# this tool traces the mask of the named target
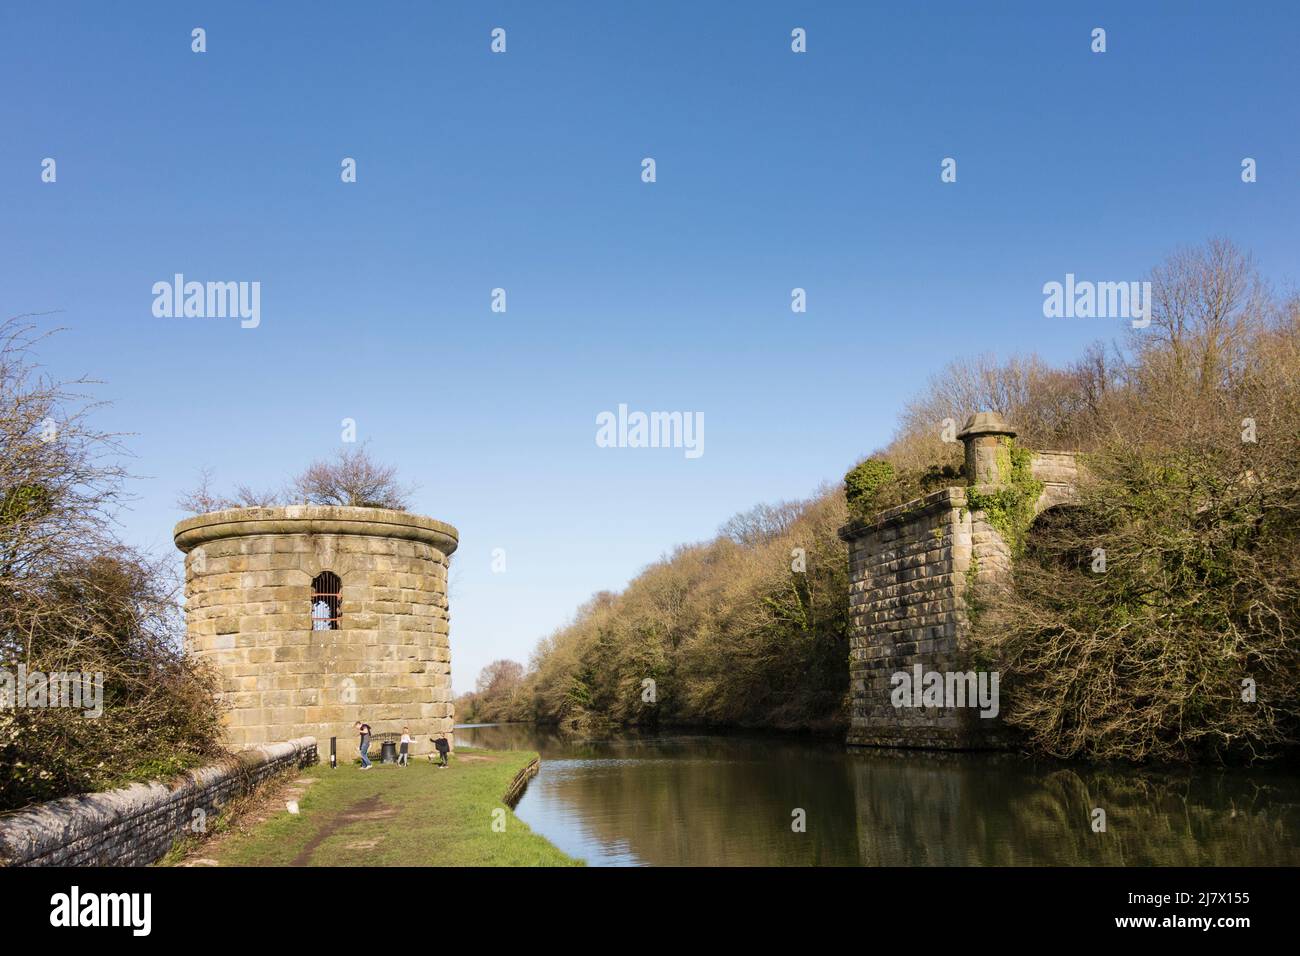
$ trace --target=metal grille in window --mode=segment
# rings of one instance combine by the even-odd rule
[[[313,578],[311,603],[312,615],[312,627],[313,631],[338,629],[341,616],[341,580],[334,572],[325,571]]]

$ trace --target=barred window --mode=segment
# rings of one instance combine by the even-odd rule
[[[312,580],[311,608],[312,612],[312,627],[313,631],[338,629],[341,616],[341,579],[331,571],[323,571]]]

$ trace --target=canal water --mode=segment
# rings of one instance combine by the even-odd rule
[[[1300,774],[1272,769],[1240,769],[1153,773],[1038,762],[1007,755],[894,752],[847,753],[838,743],[797,737],[666,733],[581,742],[530,724],[458,726],[455,741],[469,747],[537,750],[542,756],[541,770],[515,809],[519,817],[565,852],[592,865],[1109,865],[1300,865]],[[1104,811],[1104,832],[1095,831],[1096,810]]]

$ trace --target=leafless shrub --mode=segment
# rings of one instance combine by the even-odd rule
[[[164,565],[124,547],[113,535],[112,514],[125,495],[119,437],[95,429],[89,419],[96,406],[79,393],[89,381],[57,382],[43,373],[31,350],[47,337],[22,318],[0,324],[0,668],[15,678],[20,664],[29,672],[103,674],[103,716],[88,719],[81,710],[47,707],[0,709],[0,809],[87,789],[143,773],[168,771],[216,748],[220,724],[211,672],[182,652],[175,582]]]
[[[1296,745],[1300,726],[1300,561],[1300,390],[1300,334],[1294,302],[1272,302],[1246,256],[1221,240],[1199,249],[1181,250],[1153,274],[1153,335],[1135,344],[1132,357],[1095,404],[1099,424],[1075,518],[1031,532],[1029,552],[1015,570],[1013,588],[987,600],[976,629],[983,650],[1007,672],[1008,720],[1025,731],[1033,748],[1053,755],[1156,762],[1261,757]],[[1105,555],[1104,574],[1092,569],[1093,552]],[[1257,699],[1242,699],[1249,680],[1257,687]]]
[[[213,470],[207,467],[200,469],[199,481],[194,488],[183,492],[177,499],[177,507],[197,515],[225,509],[250,507],[271,507],[291,503],[288,495],[284,491],[274,490],[257,491],[244,484],[237,485],[233,496],[222,495],[213,488]]]
[[[177,500],[177,506],[186,511],[197,514],[233,508],[282,506],[296,503],[337,506],[369,507],[407,510],[416,487],[398,482],[396,467],[376,463],[364,446],[340,450],[334,458],[315,461],[294,478],[285,490],[258,490],[244,484],[238,485],[232,495],[224,495],[214,489],[212,468],[202,468],[195,487],[182,493]]]
[[[409,506],[409,500],[415,489],[398,481],[396,468],[379,464],[371,458],[364,445],[349,449],[341,449],[332,460],[319,460],[311,464],[292,481],[291,496],[310,504],[387,508],[405,511]]]

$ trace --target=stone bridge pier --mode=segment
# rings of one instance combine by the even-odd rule
[[[980,716],[989,709],[973,705],[963,692],[977,693],[980,679],[990,693],[992,675],[978,675],[969,666],[970,626],[966,594],[971,585],[1005,576],[1011,569],[1011,548],[983,511],[971,507],[968,488],[986,494],[1011,480],[1011,442],[1017,432],[995,412],[982,412],[970,417],[957,437],[964,442],[966,487],[951,486],[847,525],[839,532],[849,551],[851,724],[846,743],[855,747],[986,749],[1006,746],[1006,735],[1000,719]],[[1031,471],[1044,488],[1036,504],[1037,513],[1070,500],[1078,475],[1074,452],[1046,451],[1033,454]],[[923,687],[936,673],[943,685],[943,703],[964,702],[963,706],[924,706]]]

